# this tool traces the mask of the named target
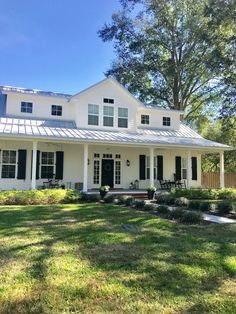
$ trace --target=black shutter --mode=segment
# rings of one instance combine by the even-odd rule
[[[175,161],[175,170],[176,168],[175,172],[176,176],[176,180],[181,180],[181,158],[180,156],[176,156]]]
[[[63,172],[64,156],[64,152],[62,151],[57,151],[56,154],[56,172],[55,179],[57,179],[62,180],[63,178]]]
[[[27,151],[22,149],[23,150],[18,150],[18,170],[17,179],[21,179],[25,180],[26,178],[26,163]]]
[[[159,155],[157,157],[157,179],[159,180],[163,180],[163,156]]]
[[[192,160],[192,180],[197,180],[197,157],[193,157],[191,158]]]
[[[145,174],[146,172],[146,156],[144,155],[139,155],[139,179],[141,180],[145,180],[146,178]]]
[[[37,150],[36,161],[36,179],[39,179],[39,175],[40,159],[40,152],[41,151]],[[32,177],[32,168],[33,156],[33,152],[32,150],[31,159],[31,179]]]

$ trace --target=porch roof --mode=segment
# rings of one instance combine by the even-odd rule
[[[27,119],[4,117],[0,117],[0,137],[19,137],[37,139],[53,140],[82,142],[103,143],[138,145],[148,145],[169,146],[188,147],[227,150],[232,149],[229,146],[208,140],[204,139],[197,133],[181,122],[179,130],[147,129],[139,128],[136,132],[120,131],[110,131],[86,129],[82,129],[76,128],[74,121],[37,120],[35,119]]]

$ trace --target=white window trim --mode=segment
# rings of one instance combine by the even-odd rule
[[[117,127],[123,129],[127,129],[129,125],[129,121],[128,119],[129,115],[129,111],[127,107],[118,107],[117,118]],[[127,127],[123,127],[119,126],[119,119],[126,119],[127,121]],[[127,113],[127,116],[121,115],[119,115],[119,109],[126,109]]]
[[[40,158],[39,173],[39,179],[46,180],[47,180],[47,178],[43,178],[41,177],[42,171],[42,166],[53,166],[53,175],[55,175],[56,165],[56,153],[55,151],[51,151],[43,150],[44,151],[40,151],[40,155],[39,158],[40,156],[39,160]],[[53,153],[54,155],[54,163],[52,164],[42,164],[42,153]],[[52,180],[54,178],[53,176]]]
[[[12,149],[2,149],[0,152],[0,179],[4,180],[15,179],[17,178],[17,172],[18,156],[18,150]],[[14,164],[7,164],[2,162],[2,159],[3,151],[15,151],[16,153],[16,163]],[[2,178],[2,166],[4,165],[15,165],[15,177],[13,178]]]
[[[114,107],[108,104],[109,105],[103,105],[103,115],[102,119],[103,123],[103,127],[108,128],[113,128],[114,126],[114,120],[115,112]],[[113,125],[111,126],[104,125],[104,119],[105,117],[112,118],[113,118]],[[104,114],[104,111],[105,107],[112,108],[113,110],[113,115]]]
[[[140,124],[143,125],[150,125],[150,115],[148,114],[141,114],[140,119]],[[142,118],[143,116],[148,117],[148,123],[143,123],[142,122]],[[147,121],[145,117],[145,122]]]
[[[181,177],[184,181],[185,180],[187,179],[187,170],[188,172],[187,167],[187,157],[181,157]],[[184,169],[186,171],[185,174],[186,172],[186,177],[184,177],[183,172]],[[185,167],[182,166],[185,164]]]
[[[99,124],[100,120],[99,122],[100,119],[99,114],[100,111],[99,106],[100,105],[96,104],[89,103],[87,107],[87,120],[88,126],[99,126],[100,122]],[[94,116],[98,117],[98,124],[89,124],[89,116]],[[90,113],[89,111],[89,107],[92,106],[93,106],[97,108],[98,109],[98,113]]]

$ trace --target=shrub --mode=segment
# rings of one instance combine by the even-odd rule
[[[36,205],[64,203],[76,202],[80,197],[79,192],[73,190],[57,189],[47,189],[43,190],[35,190],[13,191],[6,191],[0,192],[0,205]]]
[[[231,202],[227,201],[221,201],[223,202],[219,202],[217,205],[217,207],[218,213],[223,215],[225,214],[229,214],[234,208],[233,204]]]
[[[137,209],[143,209],[145,205],[145,201],[136,199],[135,201],[134,199],[133,206]]]
[[[99,202],[101,198],[99,194],[95,194],[81,193],[80,200],[83,202]]]
[[[118,195],[117,199],[117,203],[120,205],[126,204],[125,203],[128,197],[129,199],[129,196],[127,195]]]
[[[157,207],[153,204],[145,204],[144,206],[144,210],[147,211],[154,211],[156,208]]]
[[[177,197],[185,197],[189,199],[222,199],[235,200],[236,198],[236,189],[234,188],[213,189],[211,189],[191,188],[189,189],[173,189],[171,192],[172,196]]]
[[[175,208],[177,209],[173,209],[171,212],[170,210],[169,217],[171,219],[177,220],[182,217],[185,211],[181,208]]]
[[[235,200],[236,198],[236,189],[234,188],[223,188],[218,191],[218,199],[222,199]]]
[[[200,206],[201,202],[199,201],[191,201],[190,203],[189,201],[188,209],[191,210],[199,210],[200,208]]]
[[[133,202],[134,202],[134,198],[130,196],[131,197],[128,197],[125,201],[125,205],[128,206],[132,206]]]
[[[183,197],[178,197],[180,198],[175,199],[175,204],[178,206],[188,206],[189,204],[189,200],[187,198]]]
[[[215,210],[216,206],[214,203],[206,202],[200,202],[199,210],[204,212],[205,211]]]
[[[188,211],[184,211],[183,215],[179,218],[179,220],[181,223],[192,224],[197,224],[202,222],[203,221],[203,217],[201,212],[194,212]]]
[[[110,194],[111,195],[106,195],[103,199],[104,203],[113,203],[114,201],[114,195]]]
[[[168,193],[160,193],[162,194],[158,194],[157,197],[157,203],[161,204],[172,205],[175,203],[175,198],[171,195]]]
[[[168,215],[170,212],[169,208],[167,207],[169,206],[161,205],[157,207],[157,209],[158,213],[164,215]]]

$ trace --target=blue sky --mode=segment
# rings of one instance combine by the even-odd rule
[[[111,63],[114,56],[112,45],[107,43],[103,43],[98,37],[97,32],[105,22],[110,22],[112,13],[119,9],[119,0],[114,0],[1,0],[0,5],[0,85],[7,85],[70,93],[74,93],[104,78],[104,73]]]

